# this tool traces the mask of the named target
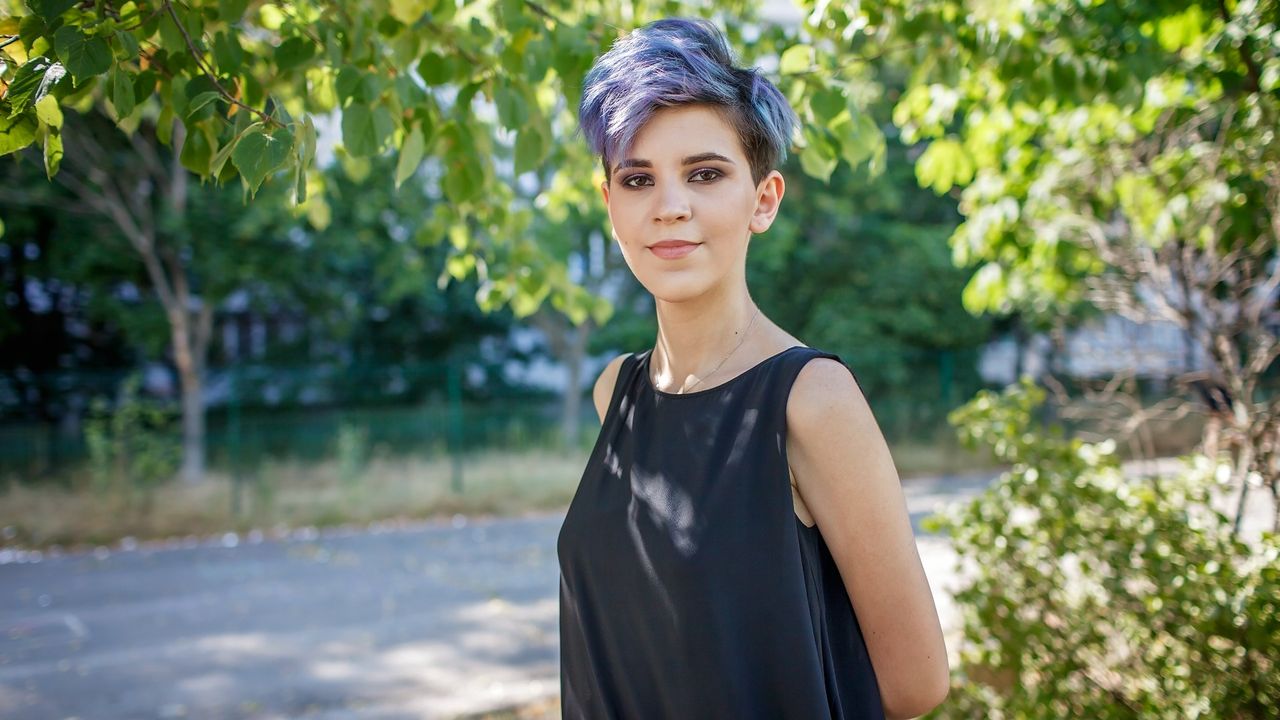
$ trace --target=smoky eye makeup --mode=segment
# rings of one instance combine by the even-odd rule
[[[695,182],[705,184],[709,184],[717,180],[726,175],[726,173],[720,169],[707,167],[694,170],[689,173],[689,179]],[[648,185],[638,185],[629,183],[631,180],[639,178],[650,178],[646,173],[633,173],[619,179],[618,183],[624,187],[634,189],[641,187],[647,187]]]

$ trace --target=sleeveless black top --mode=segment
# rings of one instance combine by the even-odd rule
[[[839,355],[794,345],[720,385],[683,394],[660,392],[649,379],[651,349],[625,358],[596,443],[559,533],[561,701],[564,719],[865,719],[884,719],[874,670],[841,575],[818,529],[805,526],[795,514],[786,455],[785,409],[790,388],[803,365],[815,356],[840,360]]]

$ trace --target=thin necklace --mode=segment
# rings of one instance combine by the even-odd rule
[[[714,368],[709,372],[704,375],[682,392],[675,394],[686,394],[689,392],[706,378],[713,374],[740,348],[759,313],[759,307],[757,306],[756,311],[753,316],[746,329],[743,331],[742,336],[738,343],[722,361]]]

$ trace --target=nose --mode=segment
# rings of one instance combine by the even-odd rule
[[[663,183],[656,197],[657,205],[655,211],[656,220],[663,223],[689,219],[691,210],[685,187],[680,183]]]

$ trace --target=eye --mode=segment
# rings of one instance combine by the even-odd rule
[[[722,174],[720,171],[713,168],[703,168],[694,172],[690,177],[693,178],[703,177],[699,182],[706,183],[712,182],[719,178]],[[632,174],[619,182],[623,187],[636,188],[643,186],[641,185],[633,184],[632,181],[638,179],[648,179],[648,176],[643,174]]]

